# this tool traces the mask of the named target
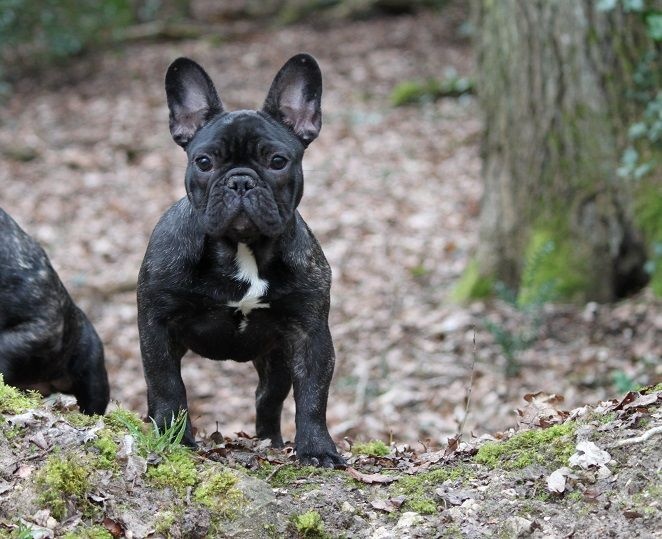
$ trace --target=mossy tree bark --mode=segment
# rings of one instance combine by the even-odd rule
[[[481,233],[476,262],[480,276],[478,289],[485,290],[485,281],[500,281],[516,290],[551,284],[561,296],[572,299],[608,301],[642,288],[651,276],[643,269],[657,232],[643,229],[637,218],[639,196],[652,197],[660,212],[657,222],[662,230],[662,189],[658,167],[636,182],[619,177],[617,170],[627,142],[628,127],[639,118],[645,105],[633,98],[639,90],[637,76],[643,61],[658,62],[654,42],[648,35],[641,13],[625,13],[619,5],[609,11],[599,11],[594,0],[474,0],[479,97],[484,115],[483,166],[485,189],[481,212]],[[526,265],[543,250],[534,271],[527,275]]]

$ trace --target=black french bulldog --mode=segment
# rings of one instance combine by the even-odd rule
[[[73,394],[77,399],[80,410],[87,415],[103,414],[109,401],[109,388],[105,366],[103,346],[94,328],[84,313],[76,306],[53,268],[43,248],[21,228],[7,213],[0,209],[0,370],[7,384],[25,388],[39,388],[47,391],[54,390]]]
[[[169,424],[178,411],[187,409],[186,393],[180,372],[181,357],[188,349],[213,360],[252,361],[260,377],[256,395],[256,429],[258,437],[271,440],[273,446],[283,446],[280,424],[282,404],[293,385],[296,408],[296,451],[300,462],[328,467],[344,466],[326,427],[326,406],[334,365],[334,351],[328,324],[331,272],[320,246],[297,210],[303,191],[302,159],[305,148],[318,136],[321,126],[322,76],[316,60],[305,53],[292,57],[276,75],[261,111],[225,111],[209,75],[191,59],[179,58],[171,64],[164,79],[170,115],[170,130],[175,142],[186,150],[188,161],[185,179],[187,196],[173,205],[161,218],[152,234],[140,272],[138,284],[138,318],[143,366],[147,384],[149,415],[161,426]],[[188,445],[196,445],[189,421],[184,439]]]

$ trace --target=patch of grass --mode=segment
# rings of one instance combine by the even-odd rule
[[[392,495],[405,495],[407,499],[402,508],[406,510],[414,511],[421,514],[433,514],[437,512],[437,505],[433,498],[434,489],[444,482],[449,481],[466,480],[473,476],[472,471],[464,466],[457,466],[452,468],[441,468],[421,473],[401,477],[391,488]]]
[[[573,454],[575,449],[574,438],[576,425],[573,421],[559,425],[555,425],[545,429],[524,431],[515,435],[505,442],[487,442],[480,447],[474,459],[478,463],[486,465],[491,468],[501,467],[505,469],[520,469],[535,463],[550,465],[567,465],[569,457]]]
[[[292,523],[300,537],[321,538],[326,538],[327,536],[324,530],[324,523],[320,514],[317,511],[311,510],[299,515],[295,515],[292,519]]]
[[[64,539],[113,539],[113,535],[106,529],[103,526],[96,525],[78,528],[64,535]]]
[[[144,430],[144,422],[139,426],[127,420],[124,424],[131,435],[135,438],[138,448],[141,453],[146,455],[151,453],[164,454],[170,451],[177,451],[181,447],[181,442],[185,433],[187,424],[187,413],[181,410],[177,417],[173,417],[169,426],[161,430],[153,420],[151,429]]]
[[[19,414],[24,412],[29,409],[37,407],[41,401],[41,395],[35,391],[22,391],[12,386],[5,384],[2,374],[0,374],[0,414],[4,413],[9,414]]]
[[[67,510],[66,501],[70,500],[85,513],[89,506],[86,496],[90,489],[90,485],[88,480],[89,472],[87,467],[80,463],[80,458],[72,455],[63,456],[51,455],[36,476],[36,483],[40,492],[39,502],[48,507],[55,518],[61,520],[65,517]]]
[[[195,501],[213,510],[215,514],[225,519],[231,519],[235,518],[238,512],[246,502],[245,496],[236,486],[239,480],[237,476],[229,470],[221,470],[213,472],[204,478],[200,484],[195,490],[193,496]]]
[[[361,455],[376,456],[376,457],[389,455],[390,451],[390,447],[380,440],[373,440],[366,443],[357,443],[352,446],[352,453],[356,455],[361,454]]]
[[[184,495],[188,487],[194,486],[197,481],[198,476],[194,461],[190,450],[180,447],[179,449],[170,451],[163,456],[163,460],[157,465],[149,468],[147,472],[147,476],[151,483],[156,486],[161,488],[170,487],[180,495]]]

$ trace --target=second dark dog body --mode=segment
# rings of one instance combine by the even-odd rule
[[[187,409],[186,391],[180,373],[180,360],[187,349],[215,360],[252,361],[260,376],[256,396],[256,428],[259,438],[270,438],[275,446],[283,445],[280,426],[282,403],[293,386],[296,405],[296,451],[301,462],[329,466],[343,465],[326,427],[326,406],[335,358],[328,325],[330,268],[316,240],[296,209],[303,192],[302,156],[305,148],[317,135],[321,126],[321,74],[313,57],[298,54],[285,64],[274,80],[262,111],[225,112],[208,75],[196,63],[183,58],[172,63],[165,81],[174,140],[186,149],[189,161],[186,176],[187,197],[174,204],[156,225],[141,269],[138,287],[138,317],[150,416],[160,425],[168,424],[179,410]],[[189,422],[184,441],[195,444]]]
[[[72,394],[77,398],[81,411],[88,414],[103,414],[109,399],[109,389],[104,362],[103,346],[93,327],[85,315],[74,303],[51,265],[45,252],[7,213],[0,209],[0,370],[6,383],[21,387],[40,386]]]

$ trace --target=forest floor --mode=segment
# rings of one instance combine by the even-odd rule
[[[499,299],[459,306],[451,301],[452,290],[476,247],[481,190],[479,146],[482,120],[473,96],[394,107],[389,96],[398,82],[442,77],[451,71],[472,77],[474,66],[469,42],[463,35],[465,13],[450,8],[444,12],[336,23],[269,28],[238,23],[193,40],[136,43],[74,59],[37,77],[21,80],[0,110],[0,205],[42,243],[65,284],[95,325],[105,344],[112,399],[143,415],[147,409],[136,328],[135,280],[151,230],[167,207],[183,195],[184,154],[170,139],[163,86],[166,65],[180,55],[192,57],[209,71],[227,108],[258,108],[277,69],[293,54],[305,50],[318,58],[324,74],[323,127],[320,138],[311,145],[304,160],[306,188],[300,210],[321,243],[334,272],[330,325],[338,359],[327,412],[330,432],[339,444],[378,439],[430,451],[444,447],[466,416],[467,387],[472,387],[471,405],[464,427],[465,437],[515,428],[524,396],[538,391],[564,396],[566,409],[615,397],[638,385],[655,384],[662,380],[662,309],[647,291],[614,305],[543,305],[530,313]],[[191,415],[201,437],[219,429],[225,434],[253,432],[255,373],[246,363],[214,362],[190,355],[182,362]],[[284,413],[284,436],[293,439],[293,401],[288,399]],[[519,372],[506,377],[509,365]]]

